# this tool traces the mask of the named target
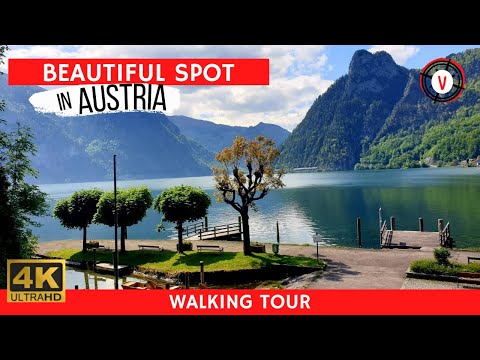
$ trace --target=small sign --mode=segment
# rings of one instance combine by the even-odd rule
[[[320,235],[314,235],[313,238],[313,242],[316,243],[321,242],[322,240]]]

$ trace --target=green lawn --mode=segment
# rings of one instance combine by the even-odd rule
[[[200,261],[203,261],[205,271],[230,271],[246,269],[259,269],[267,267],[274,264],[284,264],[302,266],[318,266],[322,268],[327,267],[324,262],[317,263],[317,259],[298,256],[275,255],[268,253],[255,253],[250,256],[246,256],[242,253],[234,252],[223,252],[219,253],[207,252],[186,251],[184,255],[178,254],[177,252],[166,250],[160,251],[130,250],[124,255],[120,254],[120,264],[138,266],[166,273],[172,274],[182,272],[192,272],[199,271],[199,267]],[[64,250],[54,251],[47,253],[48,256],[80,261],[85,260],[93,260],[93,252],[89,251],[85,253],[77,249],[62,249]],[[112,262],[112,256],[111,252],[96,251],[96,261],[105,261]]]

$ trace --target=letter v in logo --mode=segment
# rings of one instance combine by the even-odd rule
[[[443,70],[439,70],[434,73],[434,74],[432,78],[432,86],[435,91],[440,94],[445,94],[447,93],[452,89],[453,85],[453,78],[449,71]]]

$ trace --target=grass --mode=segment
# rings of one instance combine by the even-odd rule
[[[465,251],[476,252],[480,252],[480,247],[468,247],[464,248],[455,248],[455,250],[460,251]]]
[[[183,255],[173,251],[165,250],[160,252],[154,251],[132,250],[118,256],[120,264],[137,266],[169,274],[173,274],[183,272],[194,272],[199,271],[199,267],[200,261],[203,261],[205,271],[231,271],[249,269],[259,269],[268,267],[275,264],[280,264],[302,266],[312,266],[325,268],[327,264],[323,262],[317,263],[317,259],[298,256],[276,255],[268,253],[255,253],[250,256],[246,256],[242,253],[238,252],[226,252],[218,253],[187,251]],[[56,251],[48,252],[47,256],[80,261],[88,260],[93,261],[93,252],[83,253],[81,250],[68,248]],[[96,261],[103,261],[112,262],[112,254],[109,252],[97,252],[96,257]]]
[[[480,263],[471,263],[467,264],[463,263],[451,263],[450,266],[441,265],[434,260],[428,259],[424,259],[420,260],[417,260],[411,263],[410,266],[411,271],[418,273],[430,274],[439,275],[444,275],[457,276],[459,272],[471,272],[480,273]]]

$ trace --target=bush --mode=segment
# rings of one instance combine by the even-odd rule
[[[87,249],[98,248],[99,248],[99,241],[90,241],[86,244]]]
[[[455,264],[461,266],[461,271],[467,272],[471,272],[480,273],[480,263],[476,262],[478,263],[459,264]]]
[[[480,263],[471,263],[467,264],[461,263],[451,263],[447,266],[439,264],[436,260],[425,259],[415,261],[410,264],[410,270],[417,273],[429,274],[440,275],[444,275],[457,276],[459,272],[471,272],[480,273]]]
[[[449,260],[451,256],[449,249],[445,248],[441,247],[443,248],[435,248],[433,251],[434,257],[436,261],[439,265],[448,266],[452,265],[451,264]]]
[[[418,260],[411,263],[410,266],[411,271],[418,273],[440,275],[449,275],[456,276],[460,270],[457,266],[446,266],[438,263],[437,261],[428,259],[421,259],[423,260]]]
[[[191,251],[193,248],[193,243],[190,241],[183,241],[182,244],[182,251]],[[178,252],[178,242],[176,245],[177,250]]]

